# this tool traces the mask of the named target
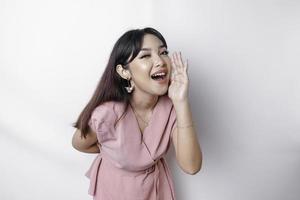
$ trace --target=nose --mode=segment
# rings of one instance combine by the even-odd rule
[[[164,65],[164,60],[158,55],[156,55],[155,58],[154,63],[155,67],[160,67]]]

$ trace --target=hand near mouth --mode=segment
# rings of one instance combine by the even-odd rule
[[[172,68],[171,73],[171,82],[168,89],[168,95],[171,100],[176,103],[186,101],[188,100],[188,91],[189,81],[187,72],[188,68],[188,64],[187,60],[183,62],[181,54],[181,52],[175,52],[172,54],[171,61]]]

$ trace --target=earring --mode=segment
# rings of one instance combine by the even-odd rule
[[[131,93],[134,87],[132,84],[131,86],[130,79],[131,78],[127,79],[128,83],[128,87],[125,87],[125,88],[129,94],[130,93]]]

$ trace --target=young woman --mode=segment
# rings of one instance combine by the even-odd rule
[[[189,174],[195,174],[200,170],[202,162],[202,153],[198,142],[190,108],[188,96],[188,90],[189,84],[187,71],[188,67],[187,61],[183,62],[181,54],[176,52],[169,58],[167,44],[163,36],[156,30],[150,27],[142,29],[129,30],[121,36],[113,47],[108,63],[100,81],[91,99],[82,112],[74,125],[77,129],[72,140],[73,147],[82,152],[98,154],[86,175],[90,180],[89,194],[94,196],[94,200],[154,200],[158,199],[165,200],[175,200],[173,178],[164,157],[168,150],[171,143],[174,145],[177,161],[182,170]]]

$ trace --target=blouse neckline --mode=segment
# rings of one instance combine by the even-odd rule
[[[158,110],[159,110],[158,108],[160,105],[161,100],[162,102],[161,98],[162,100],[161,96],[159,96],[157,102],[154,107],[151,115],[147,126],[145,127],[143,133],[141,130],[138,123],[138,120],[130,103],[130,108],[131,114],[132,114],[134,119],[134,123],[141,137],[144,137],[146,133],[147,135],[148,130],[152,125],[153,122],[156,117],[155,117]]]

